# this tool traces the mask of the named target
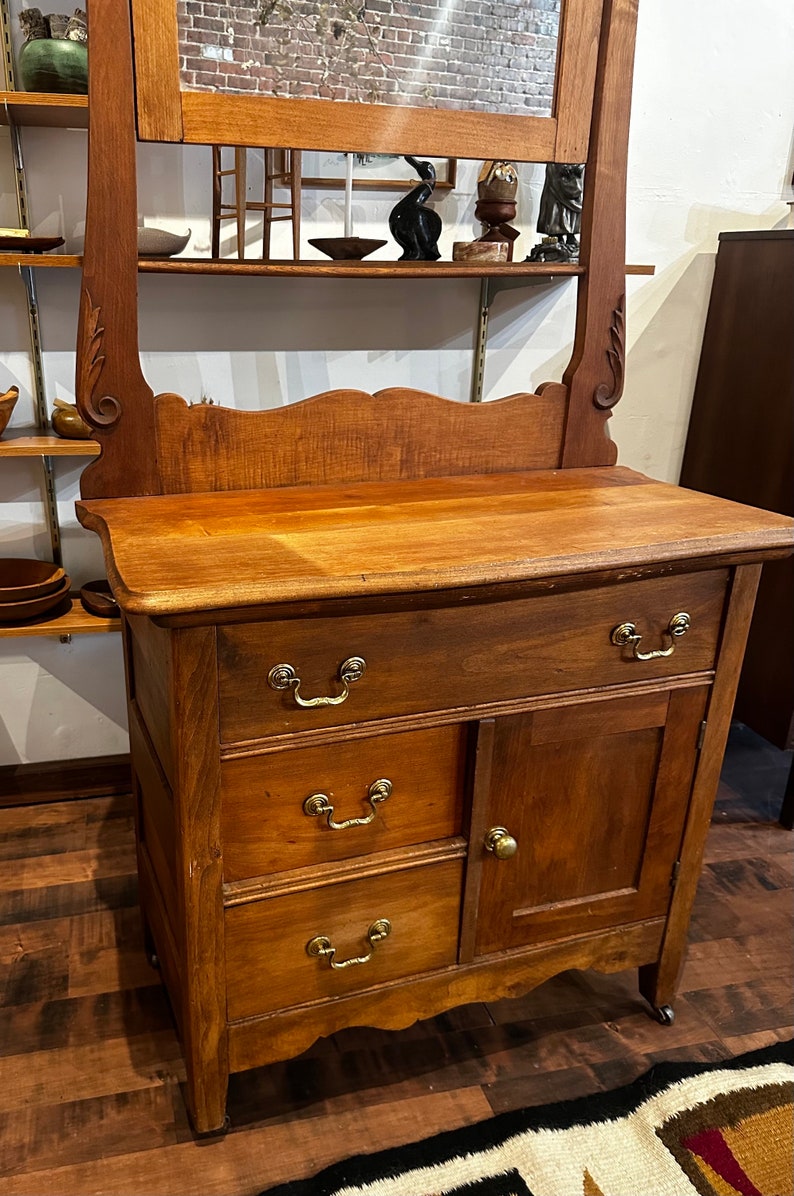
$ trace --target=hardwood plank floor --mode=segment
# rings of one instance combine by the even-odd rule
[[[310,1173],[344,1155],[375,1150],[483,1119],[494,1112],[574,1097],[628,1083],[659,1059],[722,1059],[794,1035],[792,957],[794,835],[776,824],[792,754],[778,751],[738,724],[729,744],[672,1028],[649,1019],[633,974],[572,973],[558,977],[524,998],[465,1007],[395,1033],[352,1028],[316,1044],[298,1059],[232,1077],[228,1102],[233,1127],[226,1137],[195,1139],[187,1122],[180,1087],[185,1074],[166,998],[142,951],[137,916],[131,805],[128,797],[112,796],[0,811],[0,1196],[119,1194],[123,1196],[247,1196],[277,1182]]]

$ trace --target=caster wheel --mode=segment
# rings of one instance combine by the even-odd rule
[[[673,1025],[675,1018],[675,1014],[673,1008],[668,1005],[663,1005],[659,1007],[656,1007],[654,1011],[656,1018],[661,1025]]]

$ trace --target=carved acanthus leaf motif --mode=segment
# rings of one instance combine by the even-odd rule
[[[80,359],[78,389],[81,399],[81,413],[93,427],[104,429],[112,427],[121,416],[121,403],[112,395],[103,395],[95,400],[94,394],[106,357],[101,352],[105,329],[100,323],[100,307],[95,306],[88,291],[84,289],[82,304],[84,350]]]
[[[617,307],[613,313],[613,321],[610,327],[610,336],[611,344],[606,353],[608,366],[612,375],[612,385],[601,383],[595,390],[593,397],[594,405],[601,409],[611,409],[619,400],[623,391],[625,352],[625,294],[620,297]]]

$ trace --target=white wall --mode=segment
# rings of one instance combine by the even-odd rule
[[[674,482],[680,466],[719,231],[781,226],[789,213],[782,197],[792,174],[794,9],[780,0],[758,0],[748,34],[747,10],[734,0],[641,0],[629,162],[628,261],[656,264],[655,277],[628,279],[628,339],[625,394],[610,424],[623,463]],[[412,385],[464,400],[468,397],[479,284],[473,281],[382,281],[238,279],[141,276],[141,338],[145,370],[153,387],[242,407],[277,406],[332,387]],[[87,636],[66,645],[47,639],[0,639],[0,764],[105,754],[126,750],[121,652],[118,636]],[[571,352],[575,283],[503,292],[493,302],[485,395],[492,398],[560,377]],[[210,161],[208,149],[142,146],[139,152],[139,206],[146,223],[193,233],[186,255],[206,253],[209,247]],[[27,129],[24,138],[34,230],[67,236],[66,249],[79,248],[84,194],[85,133]],[[72,398],[78,272],[41,269],[38,280],[48,397]],[[37,462],[0,460],[0,555],[47,555]],[[21,386],[14,425],[33,423],[24,292],[14,270],[0,271],[0,384]],[[73,519],[80,469],[67,459],[57,464],[65,562],[76,584],[104,573],[97,541]],[[476,237],[473,194],[479,162],[461,162],[457,188],[436,203],[445,223],[441,252],[450,257],[452,240]],[[342,212],[339,193],[304,192],[305,236],[341,233]],[[533,242],[543,167],[526,165],[521,171],[518,256],[525,256]],[[393,196],[359,197],[353,203],[356,232],[384,237]],[[16,224],[6,131],[0,141],[0,224]],[[258,233],[252,217],[250,235],[253,254]],[[278,229],[287,256],[288,226]],[[395,257],[392,243],[376,256]]]

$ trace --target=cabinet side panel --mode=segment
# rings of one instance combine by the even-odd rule
[[[200,1133],[218,1129],[224,1124],[228,1074],[225,961],[222,892],[222,851],[220,821],[221,789],[218,732],[218,697],[215,631],[213,627],[172,632],[172,666],[171,717],[174,735],[174,787],[178,898],[183,934],[182,978],[183,1000],[183,1039],[188,1078],[187,1099],[194,1125]]]
[[[129,617],[125,620],[127,629],[128,661],[130,700],[136,706],[166,777],[172,786],[174,782],[171,709],[169,691],[171,667],[171,646],[170,633],[143,617]]]
[[[680,870],[670,910],[659,960],[656,964],[641,971],[639,987],[654,1007],[672,1003],[683,959],[690,916],[700,874],[706,838],[724,754],[739,674],[762,565],[738,567],[734,572],[722,634],[714,682],[707,710],[706,725],[694,779],[680,855]]]

